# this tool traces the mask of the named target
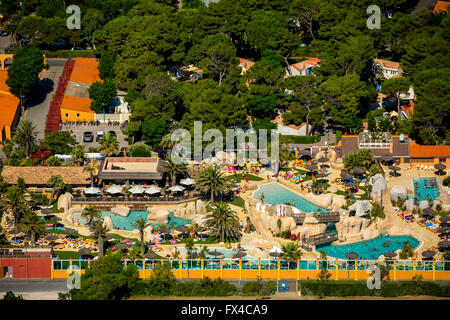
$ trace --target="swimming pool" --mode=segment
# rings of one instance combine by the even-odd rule
[[[114,214],[110,211],[101,211],[102,217],[110,216],[113,224],[114,228],[124,230],[133,230],[136,228],[132,225],[138,218],[144,218],[146,222],[147,220],[148,211],[144,210],[131,210],[129,215],[126,217],[119,216]],[[168,223],[164,225],[168,227],[171,226],[174,228],[179,226],[188,224],[188,220],[182,218],[176,217],[170,214],[168,219]],[[85,218],[81,217],[81,213],[74,213],[70,215],[69,219],[74,219],[75,224],[78,220],[81,225],[85,225],[89,222]],[[156,228],[159,225],[153,224],[152,226]]]
[[[341,259],[348,259],[346,256],[347,253],[354,252],[358,254],[360,259],[370,259],[368,260],[378,259],[380,255],[388,252],[395,251],[403,247],[404,242],[409,241],[411,246],[415,248],[419,245],[419,241],[411,236],[390,236],[388,237],[380,237],[368,240],[344,245],[330,245],[319,247],[315,249],[319,252],[323,250],[329,256]],[[386,247],[382,245],[390,240]]]
[[[255,199],[260,200],[261,194],[264,193],[264,202],[271,204],[284,204],[288,202],[292,204],[292,200],[295,200],[295,207],[306,213],[309,212],[317,212],[318,209],[323,212],[329,211],[326,209],[318,206],[306,200],[301,196],[297,193],[292,191],[289,189],[278,183],[270,183],[268,184],[260,185],[258,189],[251,195]]]
[[[439,195],[436,178],[415,178],[413,181],[414,185],[415,195],[415,197],[419,198],[419,201],[427,200],[427,195],[433,200],[440,196]]]

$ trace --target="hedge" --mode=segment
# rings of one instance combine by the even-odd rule
[[[95,58],[96,56],[96,51],[94,50],[64,50],[52,51],[44,50],[43,53],[44,54],[46,58],[67,58],[71,57],[73,58],[80,57],[91,58]]]
[[[368,289],[366,281],[313,281],[300,281],[301,293],[303,295],[347,296],[370,296],[393,297],[404,296],[408,295],[413,296],[423,295],[427,296],[446,297],[450,297],[450,282],[412,281],[385,281],[381,283],[381,290],[374,290]]]
[[[178,282],[172,281],[163,282],[152,280],[139,280],[136,284],[131,294],[133,296],[214,296],[221,297],[235,295],[245,295],[249,296],[266,295],[270,295],[273,290],[276,290],[276,282],[272,281],[266,282],[259,282],[255,281],[251,282],[247,282],[243,285],[242,289],[235,285],[221,279],[212,280],[206,277],[205,279],[185,282],[177,281]]]
[[[321,135],[319,134],[311,136],[302,136],[286,135],[282,135],[287,138],[288,142],[288,143],[297,144],[311,144],[319,142],[321,138]]]

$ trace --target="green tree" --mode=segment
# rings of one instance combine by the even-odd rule
[[[185,246],[187,259],[193,259],[194,257],[194,251],[195,253],[194,244],[194,239],[192,238],[187,238],[185,241]]]
[[[104,255],[104,237],[107,235],[105,234],[111,230],[108,227],[103,224],[103,220],[98,220],[94,225],[90,224],[90,229],[93,235],[93,236],[97,238],[98,250],[98,256],[101,257]],[[91,218],[90,222],[92,223],[92,216],[93,218],[92,212],[90,216]]]
[[[37,134],[36,128],[31,121],[25,120],[21,120],[16,130],[14,137],[14,143],[25,146],[25,152],[27,159],[29,159],[34,146],[36,141],[35,135]]]
[[[370,214],[371,218],[379,218],[383,219],[385,218],[385,214],[384,211],[380,205],[376,202],[372,202],[372,208]]]
[[[89,98],[92,99],[91,105],[91,109],[97,113],[101,113],[105,112],[109,113],[109,109],[113,106],[113,101],[116,97],[117,93],[117,89],[114,80],[110,79],[107,79],[102,82],[95,82],[90,86],[89,91]]]
[[[99,219],[101,218],[101,214],[100,210],[97,207],[90,205],[88,206],[87,206],[82,210],[81,217],[85,218],[89,221],[89,225],[92,226],[94,221],[94,219]]]
[[[85,150],[83,145],[80,145],[73,147],[71,154],[75,156],[76,161],[78,165],[82,166],[84,162]]]
[[[98,70],[99,68],[99,75],[102,80],[110,79],[114,79],[115,75],[114,66],[116,59],[116,55],[105,54],[103,55],[102,55],[99,61]]]
[[[205,222],[205,226],[211,229],[213,235],[217,236],[220,240],[220,242],[224,242],[225,240],[236,239],[240,238],[240,232],[239,219],[237,215],[226,203],[222,202],[216,202],[215,207],[209,215],[207,215]]]
[[[151,146],[156,147],[161,143],[162,138],[167,132],[169,128],[169,124],[167,121],[154,119],[141,123],[141,129],[143,136],[143,140]]]
[[[141,242],[140,252],[141,256],[143,256],[145,252],[144,239],[144,229],[150,226],[150,224],[147,224],[145,218],[138,218],[132,225],[139,231],[140,237],[140,244]]]
[[[7,300],[11,301],[15,301],[24,300],[22,295],[15,295],[13,291],[7,291],[2,300],[8,301]]]
[[[411,246],[409,241],[405,241],[399,255],[400,259],[402,259],[404,260],[409,258],[413,256],[414,254],[414,247]]]
[[[31,97],[34,90],[38,82],[38,76],[44,67],[44,61],[42,53],[37,47],[31,46],[26,46],[28,47],[19,48],[15,53],[13,57],[13,64],[8,67],[8,76],[6,83],[9,87],[11,92],[20,99],[24,95],[22,99],[25,104]]]
[[[19,230],[20,230],[26,234],[30,234],[30,242],[32,246],[34,246],[37,238],[38,237],[42,234],[43,234],[45,230],[44,225],[45,224],[43,220],[35,213],[31,211],[29,211],[24,217],[19,225]]]
[[[373,132],[377,131],[377,125],[376,121],[374,117],[369,117],[368,120],[368,130],[369,132]]]
[[[408,91],[410,86],[410,82],[407,78],[401,77],[396,77],[398,78],[393,78],[385,80],[382,85],[381,88],[381,92],[385,94],[395,95],[395,96],[397,100],[397,111],[399,115],[401,113],[400,106],[400,95],[402,94],[406,94]]]
[[[281,248],[282,249],[281,258],[284,260],[288,261],[290,264],[295,263],[302,257],[302,252],[299,247],[298,244],[291,242]]]
[[[16,227],[17,227],[22,217],[29,209],[28,203],[25,199],[24,192],[17,186],[12,185],[8,188],[5,196],[1,199],[2,203],[2,207],[12,212],[14,219],[14,223]]]
[[[229,190],[231,185],[229,181],[225,176],[223,172],[222,173],[218,167],[209,167],[201,172],[197,178],[195,187],[202,192],[206,192],[210,193],[210,201],[213,205],[215,196],[221,193],[223,194]]]
[[[71,151],[73,146],[75,146],[77,142],[74,136],[70,132],[66,131],[51,131],[46,134],[43,143],[53,154],[69,154]]]
[[[98,151],[108,156],[111,156],[116,153],[119,149],[119,142],[118,142],[116,137],[112,135],[108,133],[102,137],[99,142],[99,144]]]
[[[44,1],[37,7],[37,11],[36,14],[44,18],[51,18],[57,16],[62,17],[66,17],[66,14],[64,6],[62,1],[60,0],[46,0],[48,1]]]
[[[366,149],[363,149],[356,152],[354,152],[347,154],[344,158],[344,163],[345,167],[349,170],[356,168],[362,168],[369,169],[374,163],[374,159],[372,154],[370,150]]]
[[[59,195],[60,191],[64,189],[65,185],[65,184],[61,176],[59,175],[52,175],[47,182],[47,186],[48,186],[53,189],[52,190],[51,196],[50,196],[48,205],[51,205],[54,195]]]

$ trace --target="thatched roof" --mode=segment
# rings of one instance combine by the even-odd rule
[[[46,166],[21,167],[21,166],[16,167],[10,166],[4,166],[1,174],[6,183],[12,184],[16,184],[19,177],[24,178],[26,185],[45,186],[52,175],[60,175],[62,178],[65,184],[78,185],[90,185],[90,174],[83,171],[83,167],[76,167],[66,166],[62,167]]]

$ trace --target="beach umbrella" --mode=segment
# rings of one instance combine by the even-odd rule
[[[66,230],[65,228],[62,232],[65,234],[70,234],[75,233],[78,231],[74,229],[67,228]]]
[[[390,170],[397,171],[401,170],[401,168],[397,166],[393,165],[392,165],[388,167]]]
[[[224,254],[216,250],[213,251],[209,251],[209,253],[207,254],[214,256],[220,256]]]
[[[320,173],[316,175],[316,178],[321,178],[329,176],[325,173]]]
[[[320,157],[317,161],[321,163],[328,162],[329,160],[327,158],[323,157],[321,159]]]
[[[43,208],[42,210],[41,208],[41,213],[44,214],[49,214],[53,213],[53,208]]]
[[[144,188],[140,186],[134,186],[128,190],[130,193],[135,194],[141,194],[145,192],[145,188]]]
[[[161,227],[158,229],[160,232],[161,233],[165,233],[163,234],[170,233],[170,229],[169,229],[165,227]]]
[[[52,217],[48,220],[55,221],[62,221],[62,218],[55,216]]]
[[[384,162],[390,162],[394,160],[393,156],[389,155],[385,155],[381,157],[381,160]]]
[[[235,254],[234,257],[235,258],[241,258],[246,256],[247,254],[244,252],[239,252]]]
[[[114,244],[114,249],[117,250],[124,250],[129,246],[128,244],[119,242],[119,244],[118,242],[115,246]]]
[[[45,240],[49,241],[53,241],[58,239],[59,237],[56,235],[50,235],[46,237],[45,236]]]
[[[177,185],[175,186],[169,187],[168,190],[174,192],[180,192],[185,190],[185,188],[181,186]]]
[[[446,166],[442,164],[439,163],[439,164],[434,165],[434,168],[440,171],[441,171],[447,168],[446,167]]]
[[[446,215],[448,216],[444,216],[440,217],[439,221],[442,223],[446,223],[450,221],[450,215]]]
[[[438,246],[442,248],[446,248],[450,247],[450,241],[440,241],[438,244]]]
[[[180,232],[188,232],[189,230],[189,228],[188,227],[184,225],[181,225],[173,229]]]
[[[144,191],[146,192],[144,193],[151,194],[156,194],[161,192],[161,188],[156,186],[152,186],[150,187]]]
[[[359,255],[358,254],[354,252],[349,252],[351,253],[347,253],[346,256],[347,258],[351,260],[355,260],[358,259]]]
[[[346,172],[343,172],[339,175],[344,179],[348,179],[352,178],[352,175],[350,173]]]
[[[347,182],[343,185],[348,188],[352,188],[355,187],[355,183],[353,182]]]
[[[207,228],[200,226],[196,228],[195,231],[198,232],[203,232],[207,230]]]
[[[281,255],[281,253],[277,252],[271,252],[270,251],[269,256],[274,257],[280,257]]]
[[[318,179],[317,182],[320,183],[326,183],[330,180],[326,179]]]
[[[433,210],[430,208],[425,208],[424,210],[423,208],[423,213],[427,215],[431,215],[430,216],[434,214],[435,213],[434,210]]]
[[[354,170],[353,168],[353,173],[357,175],[361,175],[365,173],[366,170],[362,168],[355,168]]]
[[[79,250],[78,253],[80,253],[82,255],[87,255],[91,253],[91,250],[86,248],[83,248]]]
[[[149,259],[153,259],[157,257],[157,255],[155,254],[156,253],[150,252],[146,254],[145,257],[145,258]]]
[[[179,237],[184,239],[185,238],[189,238],[189,234],[184,232],[182,233],[181,233],[178,235]]]
[[[393,251],[385,253],[382,254],[387,258],[393,258],[397,256],[397,253]]]
[[[106,192],[110,194],[118,194],[122,192],[123,188],[122,186],[113,185],[108,188],[107,188]]]
[[[318,169],[318,166],[316,165],[309,165],[305,167],[308,171],[314,171]]]
[[[422,256],[425,258],[432,258],[436,253],[436,252],[429,250],[422,252]]]
[[[187,178],[180,180],[180,184],[186,185],[189,186],[195,184],[195,179],[190,178]]]
[[[82,191],[86,194],[88,195],[92,195],[99,194],[100,193],[100,189],[95,187],[88,187],[90,188],[86,188]]]

